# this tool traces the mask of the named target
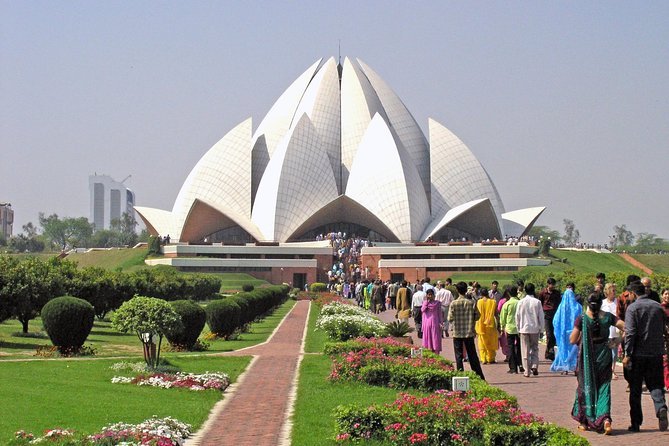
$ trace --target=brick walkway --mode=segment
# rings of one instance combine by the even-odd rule
[[[644,422],[639,433],[629,433],[627,429],[629,422],[629,414],[628,393],[626,393],[626,382],[622,377],[622,365],[617,372],[621,378],[612,382],[612,403],[613,435],[605,436],[592,432],[581,433],[577,429],[577,423],[570,417],[577,383],[574,375],[566,376],[549,372],[550,362],[540,361],[539,375],[526,378],[521,374],[507,374],[508,365],[503,362],[504,357],[498,349],[497,364],[482,365],[486,381],[517,397],[519,404],[523,410],[539,415],[547,421],[555,423],[583,436],[593,445],[625,445],[664,446],[669,445],[669,432],[659,432],[651,397],[647,392],[641,397],[644,416]],[[451,339],[447,338],[443,340],[443,356],[454,361],[453,345]],[[386,311],[381,314],[381,319],[387,322],[394,319],[394,311]],[[412,335],[415,346],[420,344],[415,331]],[[541,357],[543,357],[544,346],[540,346]],[[467,362],[464,370],[469,370]]]
[[[309,301],[298,301],[295,306],[280,324],[267,342],[253,347],[224,354],[226,355],[247,356],[252,355],[254,359],[245,373],[226,391],[225,398],[215,406],[208,420],[199,432],[187,442],[187,446],[263,446],[290,445],[290,426],[289,422],[296,389],[297,373],[303,350],[303,341],[309,309]]]

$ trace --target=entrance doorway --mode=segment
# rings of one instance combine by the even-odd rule
[[[306,283],[306,273],[294,273],[293,276],[292,286],[301,290],[303,290]]]

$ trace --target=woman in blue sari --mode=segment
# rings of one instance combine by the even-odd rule
[[[578,385],[572,412],[572,417],[579,422],[578,430],[593,430],[608,435],[612,433],[611,421],[611,396],[612,358],[608,343],[609,328],[613,325],[623,331],[624,323],[611,313],[600,311],[603,298],[602,293],[593,293],[588,298],[588,309],[577,318],[570,339],[571,343],[579,345],[577,372]]]
[[[564,293],[553,320],[554,328],[554,332],[558,349],[556,357],[549,369],[553,372],[560,372],[567,374],[576,370],[578,351],[578,345],[570,344],[570,336],[574,327],[574,323],[577,317],[583,312],[583,305],[577,301],[574,291],[574,283],[567,283],[567,288]]]

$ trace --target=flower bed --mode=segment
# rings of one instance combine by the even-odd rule
[[[106,426],[99,432],[88,436],[77,435],[74,431],[60,428],[47,430],[42,437],[37,437],[33,434],[22,431],[16,432],[15,437],[9,444],[15,446],[20,446],[45,443],[57,445],[106,446],[183,446],[187,437],[191,434],[191,426],[170,417],[162,418],[153,417],[136,425],[125,423],[118,423]]]
[[[147,375],[141,374],[134,377],[115,376],[110,380],[113,383],[144,385],[165,388],[184,388],[195,391],[214,389],[223,391],[229,386],[230,382],[229,378],[226,374],[207,372],[203,374],[181,373],[155,373]]]
[[[482,398],[487,396],[496,399],[508,400],[515,403],[516,399],[499,388],[491,386],[472,372],[455,371],[452,362],[427,350],[422,350],[422,357],[411,358],[411,347],[388,338],[358,338],[347,342],[326,344],[325,351],[332,359],[332,369],[329,379],[335,381],[358,381],[371,385],[395,388],[399,390],[415,389],[426,392],[438,390],[452,390],[452,377],[457,376],[469,377],[472,394],[476,397]]]
[[[384,444],[399,445],[425,444],[434,445],[462,445],[466,444],[499,445],[525,444],[568,445],[588,445],[587,441],[562,428],[545,423],[541,419],[519,409],[516,403],[507,399],[497,400],[489,398],[476,399],[472,393],[463,394],[458,392],[438,391],[424,398],[403,393],[394,403],[363,408],[355,406],[340,406],[335,412],[337,441],[343,443],[356,443],[368,440],[377,440]]]
[[[360,336],[369,337],[384,336],[387,330],[386,325],[367,311],[356,306],[335,301],[322,307],[320,315],[316,323],[316,330],[324,330],[331,340],[343,341]]]

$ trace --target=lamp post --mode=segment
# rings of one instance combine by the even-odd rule
[[[420,268],[416,267],[416,281],[417,283],[419,279],[418,274],[419,269]]]
[[[282,267],[280,268],[281,272],[281,282],[283,285],[284,281],[284,268]]]

